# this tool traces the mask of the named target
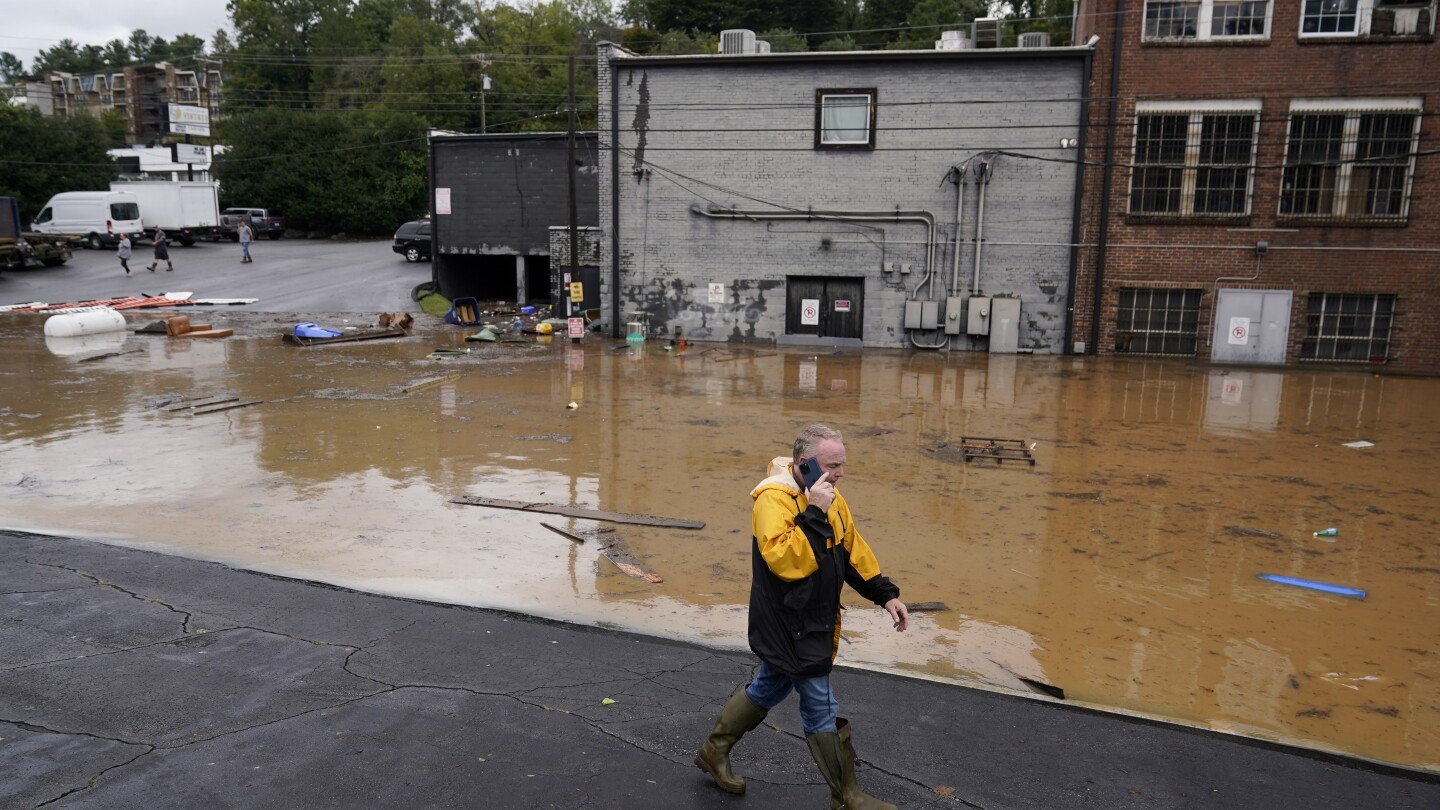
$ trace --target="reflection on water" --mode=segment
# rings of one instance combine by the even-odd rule
[[[80,533],[375,591],[508,609],[742,647],[749,574],[748,491],[802,423],[822,419],[846,431],[851,470],[843,486],[867,537],[909,601],[944,601],[952,610],[920,617],[913,633],[893,634],[879,612],[851,600],[842,660],[1021,688],[1017,675],[1057,684],[1077,700],[1440,770],[1440,605],[1435,408],[1440,381],[1309,370],[1251,371],[1156,361],[704,347],[677,356],[658,345],[482,345],[466,358],[424,360],[434,346],[460,345],[461,334],[438,326],[412,340],[305,349],[281,347],[276,322],[230,315],[237,339],[204,343],[121,335],[123,355],[85,362],[113,345],[54,351],[33,319],[0,315],[0,524]],[[706,521],[700,532],[617,526],[634,553],[665,578],[658,586],[625,576],[592,546],[568,542],[538,525],[593,529],[584,521],[447,504],[464,494],[588,505]],[[962,462],[961,435],[1034,440],[1036,467]],[[266,404],[202,417],[160,411],[159,402],[224,392]],[[1369,589],[1369,600],[1349,600],[1257,580],[1256,573],[1280,573]],[[462,375],[404,394],[405,385],[446,374]],[[1329,525],[1341,530],[1330,544],[1310,535]],[[1366,451],[1340,446],[1357,438],[1376,442]]]

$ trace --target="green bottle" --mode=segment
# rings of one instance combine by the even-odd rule
[[[1314,532],[1313,537],[1333,537],[1338,535],[1338,530],[1335,528],[1328,528],[1323,530]]]

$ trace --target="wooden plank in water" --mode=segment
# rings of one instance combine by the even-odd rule
[[[474,496],[451,499],[454,504],[477,506],[554,514],[577,518],[638,525],[688,529],[701,529],[705,526],[703,522],[649,515],[613,512],[579,506],[520,501]]]
[[[207,397],[181,401],[163,406],[160,410],[167,412],[175,412],[224,403],[237,401],[238,397],[231,395],[216,395]]]
[[[191,411],[192,415],[203,415],[261,404],[263,404],[263,400],[254,400],[241,402],[237,401],[214,405],[202,408],[197,408]]]

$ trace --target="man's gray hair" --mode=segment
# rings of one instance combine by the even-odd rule
[[[792,459],[797,465],[802,459],[812,457],[817,446],[826,439],[843,442],[842,436],[840,432],[822,424],[817,423],[805,426],[794,441]]]

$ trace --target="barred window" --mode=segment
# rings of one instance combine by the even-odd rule
[[[1318,112],[1292,112],[1283,174],[1279,211],[1282,216],[1296,218],[1338,218],[1364,220],[1403,220],[1407,214],[1409,189],[1420,118],[1418,112],[1322,111]]]
[[[1306,335],[1301,344],[1300,360],[1343,362],[1385,362],[1395,308],[1395,295],[1378,295],[1322,293],[1309,293],[1308,300]]]
[[[1239,217],[1249,214],[1257,112],[1147,112],[1137,110],[1135,151],[1132,172],[1130,214],[1223,217]]]
[[[1270,0],[1146,0],[1143,35],[1144,40],[1203,40],[1233,38],[1263,38],[1268,35],[1270,8]]]
[[[1116,352],[1120,354],[1153,355],[1194,355],[1196,351],[1202,290],[1196,289],[1169,289],[1121,288],[1117,321]]]

